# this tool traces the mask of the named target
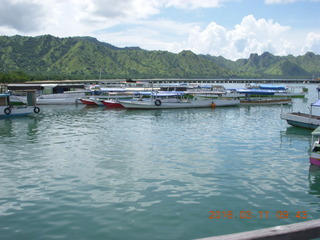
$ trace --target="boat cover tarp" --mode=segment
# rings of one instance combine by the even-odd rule
[[[278,90],[286,90],[286,86],[282,85],[275,85],[265,84],[261,84],[259,85],[260,89]]]
[[[320,107],[320,99],[315,102],[311,104],[311,106]]]
[[[276,92],[272,90],[262,89],[237,89],[235,90],[239,93],[245,94],[262,95],[274,95],[275,93]]]
[[[7,84],[7,89],[10,90],[16,91],[21,90],[21,91],[24,90],[41,90],[43,89],[41,85],[42,84],[9,84],[8,86]]]

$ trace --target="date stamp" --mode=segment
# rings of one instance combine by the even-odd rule
[[[279,210],[277,211],[259,211],[255,212],[251,211],[240,211],[236,212],[232,211],[209,211],[208,213],[210,214],[208,218],[211,219],[269,219],[269,217],[274,217],[277,219],[286,219],[290,218],[303,219],[307,219],[308,216],[307,211],[300,211],[291,212],[283,210]]]

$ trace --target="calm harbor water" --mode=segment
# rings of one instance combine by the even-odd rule
[[[209,109],[151,110],[120,110],[83,106],[41,106],[41,114],[31,117],[0,119],[0,239],[93,239],[192,239],[220,235],[318,219],[320,215],[320,168],[310,167],[308,156],[312,131],[291,127],[280,117],[281,111],[296,111],[307,112],[307,106],[317,99],[316,85],[307,85],[309,92],[305,99],[294,99],[293,107],[269,106],[233,107]],[[215,219],[210,219],[211,211],[215,213]],[[221,214],[218,219],[218,210]]]

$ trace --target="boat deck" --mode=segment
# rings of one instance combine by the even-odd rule
[[[320,116],[316,115],[312,115],[304,113],[298,112],[293,112],[290,114],[294,115],[308,118],[320,120]]]

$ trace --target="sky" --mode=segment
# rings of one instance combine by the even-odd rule
[[[303,55],[307,52],[313,52],[320,55],[320,0],[0,0],[0,35],[11,36],[15,35],[30,36],[36,36],[48,34],[58,37],[89,36],[97,38],[100,42],[106,42],[118,47],[128,47],[137,46],[146,50],[160,50],[178,53],[184,50],[190,50],[197,54],[208,54],[214,56],[222,56],[231,60],[249,57],[251,53],[261,54],[266,51],[278,56],[285,56],[291,54],[295,56]]]

